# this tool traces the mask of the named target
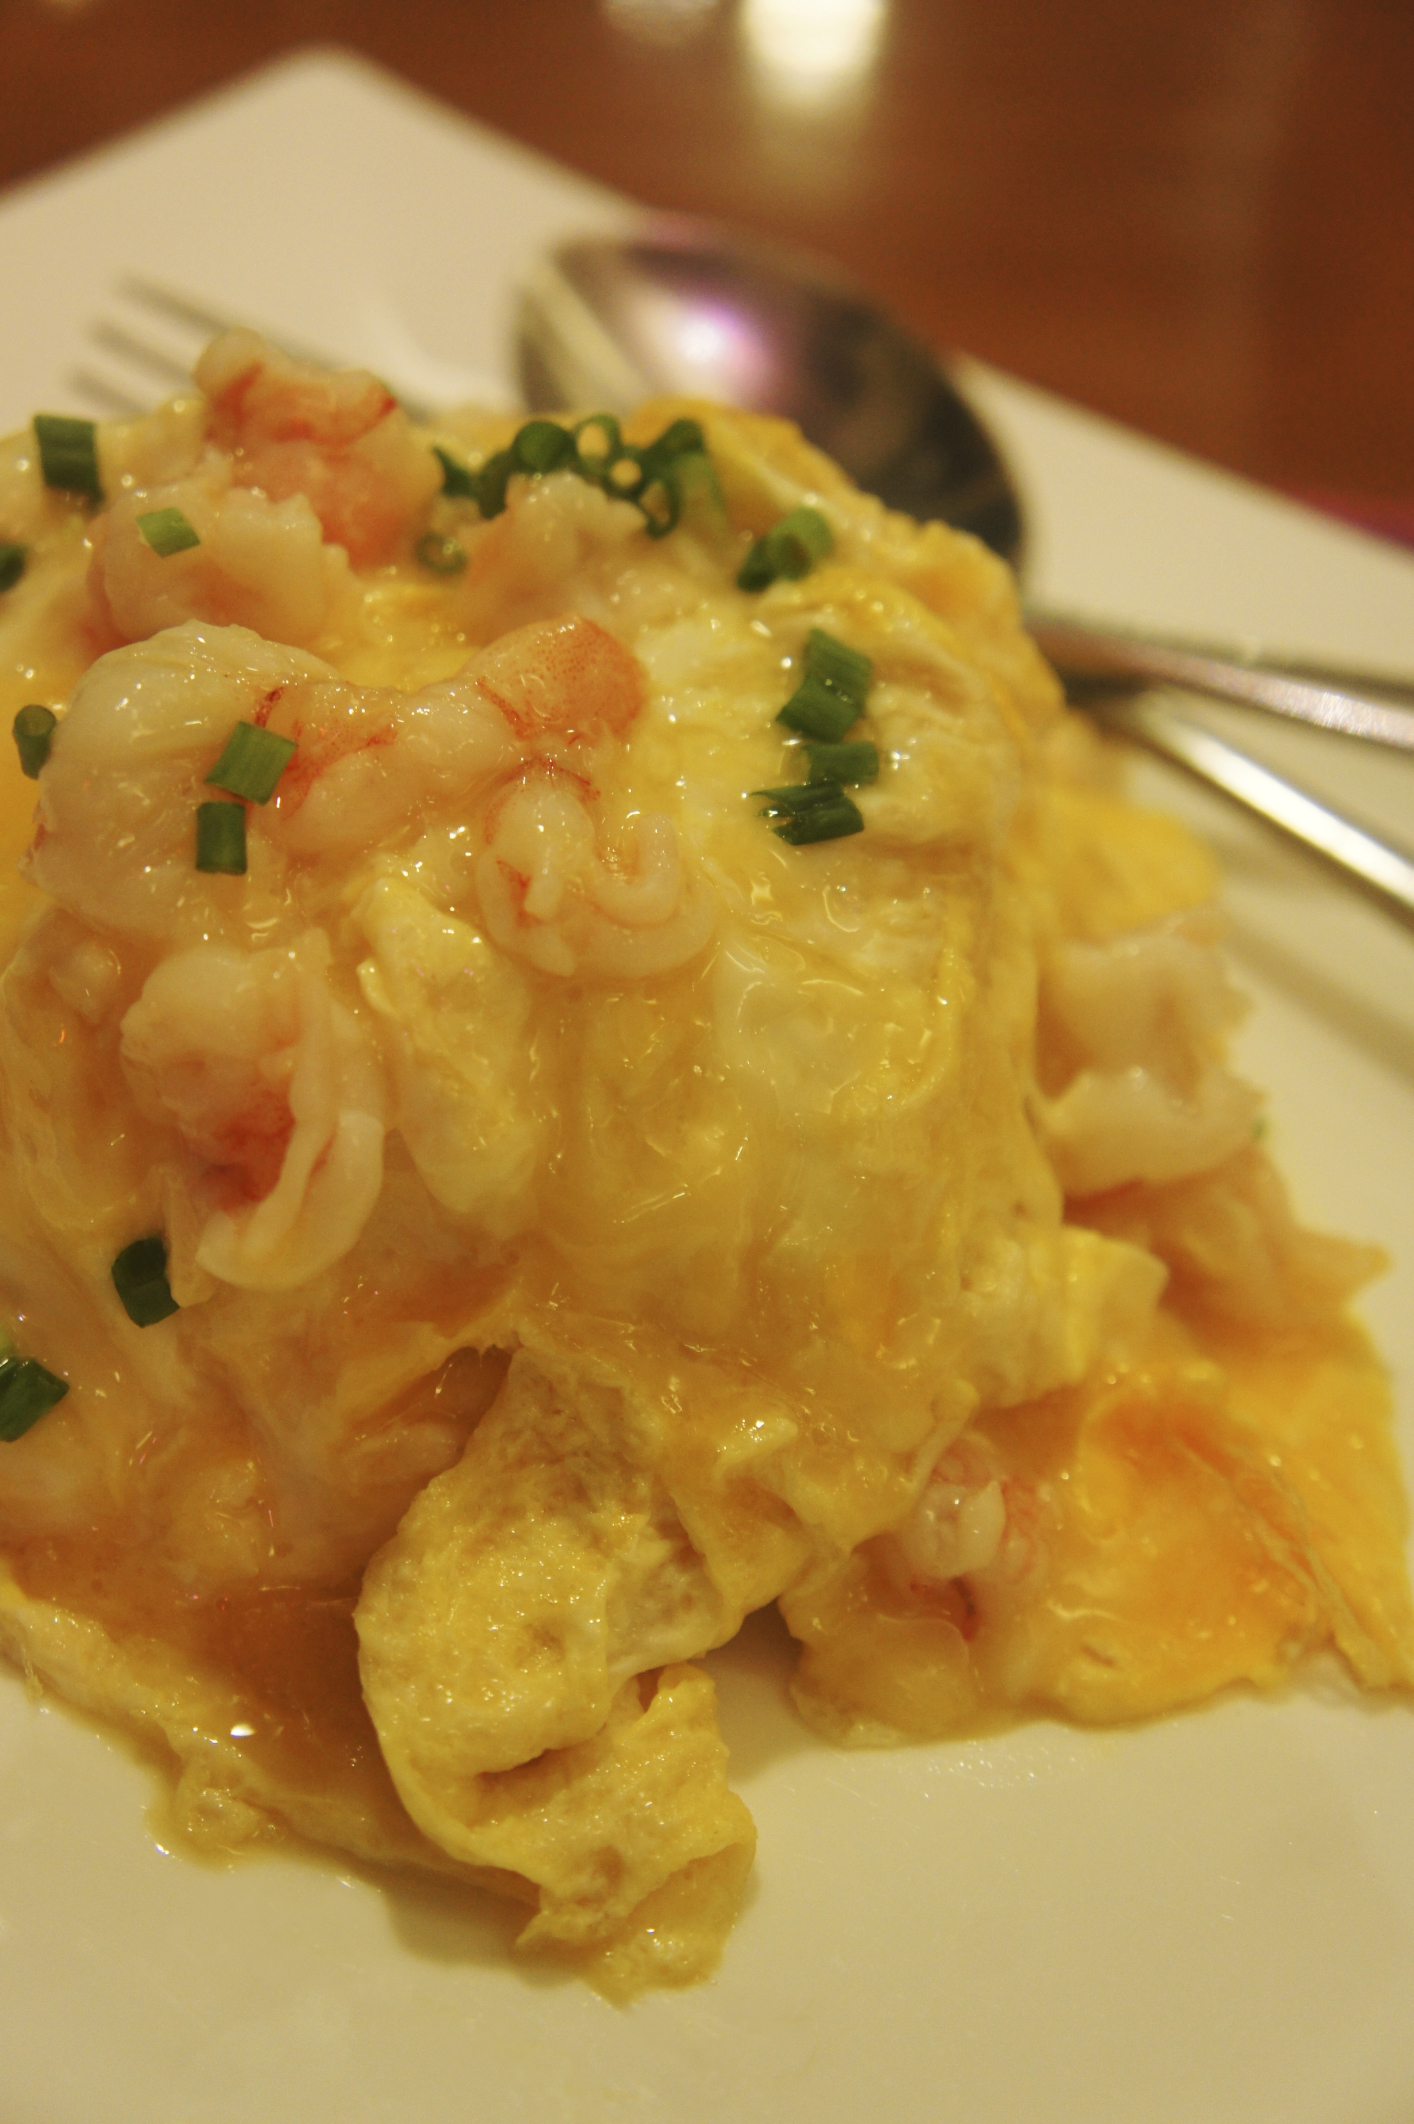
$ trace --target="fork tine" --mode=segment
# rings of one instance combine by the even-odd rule
[[[138,275],[125,275],[118,285],[118,293],[174,321],[194,328],[208,337],[231,328],[236,320],[208,309],[172,290],[151,282]]]
[[[213,336],[249,321],[216,311],[182,294],[136,275],[126,275],[118,285],[116,293],[143,308],[200,334],[202,345]],[[265,334],[271,344],[294,360],[329,369],[337,369],[347,365],[347,357],[336,357],[326,348],[312,348],[282,334]]]
[[[159,383],[167,387],[191,384],[191,368],[150,343],[140,340],[107,319],[99,319],[90,328],[90,338],[97,346],[117,355],[150,374]]]
[[[80,367],[70,372],[67,381],[97,411],[126,417],[152,410],[154,385],[164,395],[190,387],[192,368],[209,339],[237,324],[254,323],[272,346],[294,360],[333,370],[348,366],[348,355],[332,354],[327,347],[312,347],[244,316],[239,318],[134,272],[117,281],[111,293],[119,314],[95,319],[87,333],[92,350],[112,357],[112,365]],[[441,408],[467,400],[505,407],[515,404],[501,380],[491,374],[423,356],[410,339],[396,360],[424,373],[423,382],[412,387],[379,371],[411,420],[421,425],[435,421]]]
[[[65,380],[70,390],[102,417],[126,419],[139,417],[152,410],[150,402],[143,402],[116,387],[112,381],[91,369],[79,367],[70,371]]]

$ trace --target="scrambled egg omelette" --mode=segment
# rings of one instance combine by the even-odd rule
[[[419,432],[371,376],[308,371],[239,331],[207,350],[192,394],[132,424],[43,419],[0,450],[0,666],[17,748],[3,763],[0,1340],[0,1643],[31,1677],[171,1750],[185,1828],[222,1849],[290,1830],[369,1860],[463,1877],[526,1905],[521,1945],[567,1957],[615,1996],[710,1970],[752,1864],[754,1825],[730,1784],[703,1655],[774,1601],[802,1648],[795,1690],[804,1717],[844,1743],[952,1734],[1021,1711],[1116,1722],[1285,1676],[1323,1645],[1377,1689],[1414,1682],[1404,1511],[1380,1368],[1342,1307],[1378,1257],[1298,1229],[1260,1142],[1260,1103],[1222,1058],[1238,1005],[1222,966],[1210,859],[1176,824],[1132,808],[1023,631],[1007,570],[969,537],[888,514],[780,423],[682,403],[558,424],[461,415]]]

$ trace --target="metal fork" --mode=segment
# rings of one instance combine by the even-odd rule
[[[81,360],[65,379],[91,409],[107,417],[130,418],[152,411],[155,400],[191,386],[193,365],[208,341],[238,323],[251,322],[218,312],[194,299],[133,274],[118,281],[110,299],[110,312],[91,321],[87,335],[90,353],[103,356],[102,367]],[[346,365],[346,360],[326,349],[300,344],[282,332],[267,331],[263,336],[291,358],[331,369]],[[410,418],[421,424],[433,420],[436,409],[393,379],[387,380]]]
[[[1096,721],[1159,755],[1294,842],[1405,925],[1414,928],[1414,857],[1385,843],[1304,790],[1147,693],[1136,698],[1099,694],[1084,703]],[[113,290],[117,314],[95,318],[88,332],[90,352],[103,356],[102,367],[80,363],[66,380],[92,410],[104,417],[136,417],[152,409],[155,394],[166,396],[190,384],[192,365],[207,341],[239,321],[183,294],[130,274]],[[1356,675],[1319,666],[1271,665],[1296,677],[1414,701],[1414,685],[1385,674]],[[1414,717],[1372,707],[1374,719],[1385,722],[1384,742],[1414,750]],[[329,350],[299,344],[282,333],[266,333],[271,343],[293,358],[332,368],[342,364]],[[436,409],[388,377],[387,382],[411,418],[422,423],[434,418]]]

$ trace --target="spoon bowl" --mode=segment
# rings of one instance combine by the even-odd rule
[[[1014,566],[1023,558],[1023,512],[1001,453],[932,354],[845,277],[821,261],[692,221],[650,222],[622,235],[572,238],[542,257],[523,286],[516,347],[522,394],[532,412],[576,406],[622,414],[655,393],[687,394],[791,418],[863,488],[919,520],[939,519],[976,535]],[[1030,612],[1030,631],[1064,677],[1103,686],[1175,685],[1409,750],[1414,748],[1414,714],[1288,674]],[[1298,841],[1404,922],[1414,927],[1414,863],[1156,701],[1101,697],[1088,702],[1101,721],[1166,758]]]
[[[565,242],[543,260],[524,288],[517,347],[522,393],[532,410],[588,403],[619,414],[657,392],[701,396],[790,418],[863,488],[916,518],[938,518],[973,533],[1015,566],[1022,556],[1022,519],[1015,486],[990,436],[927,350],[827,263],[684,222],[662,222],[628,237],[588,237]]]

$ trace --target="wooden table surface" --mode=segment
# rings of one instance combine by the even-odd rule
[[[452,0],[0,0],[6,60],[0,94],[0,181],[21,180],[302,43],[337,43],[361,51],[481,120],[651,204],[728,218],[832,253],[921,331],[1262,481],[1414,524],[1414,8],[1405,0]]]

